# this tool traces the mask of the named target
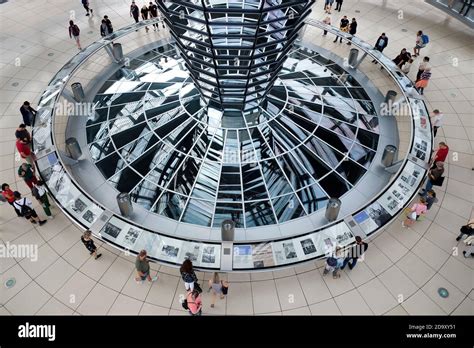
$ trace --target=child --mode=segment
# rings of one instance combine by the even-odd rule
[[[32,194],[42,206],[44,211],[46,215],[49,219],[53,219],[52,212],[51,214],[50,206],[51,206],[48,198],[46,188],[44,187],[44,183],[41,179],[33,186],[32,190]]]
[[[96,260],[102,256],[102,254],[97,254],[97,248],[94,243],[94,242],[91,238],[91,231],[88,230],[84,232],[83,236],[81,236],[81,240],[87,249],[90,253],[90,255],[94,255],[94,256]]]
[[[416,82],[415,86],[420,94],[421,95],[423,95],[424,89],[427,87],[429,79],[431,78],[431,73],[430,68],[426,68],[421,75],[419,80]]]
[[[402,226],[406,228],[407,227],[412,226],[420,217],[421,216],[426,213],[427,209],[426,203],[426,199],[422,197],[419,203],[415,203],[411,208],[409,213],[406,218],[406,220],[402,222]]]
[[[414,59],[412,58],[410,58],[407,63],[403,66],[401,70],[402,70],[403,73],[408,74],[412,65],[412,64],[414,61]]]

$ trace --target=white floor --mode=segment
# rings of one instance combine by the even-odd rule
[[[351,271],[346,270],[338,280],[322,276],[322,262],[318,261],[282,271],[249,274],[235,273],[226,275],[231,284],[228,298],[210,308],[209,294],[204,293],[204,314],[253,315],[267,314],[300,315],[357,315],[474,314],[473,259],[465,259],[462,254],[465,245],[455,242],[460,226],[473,216],[473,157],[474,139],[472,110],[474,105],[474,31],[420,0],[345,0],[341,14],[333,14],[333,24],[337,24],[342,13],[359,20],[358,35],[373,43],[381,32],[387,32],[390,42],[384,53],[393,57],[404,47],[413,48],[415,32],[421,28],[430,36],[431,42],[421,53],[431,57],[433,78],[424,94],[430,110],[437,108],[445,113],[445,124],[438,134],[437,141],[446,141],[451,149],[444,187],[437,190],[440,200],[430,211],[426,219],[407,230],[402,229],[399,219],[372,241],[364,261]],[[134,259],[100,243],[103,256],[97,261],[91,259],[79,239],[82,232],[55,208],[56,218],[43,227],[34,227],[24,219],[18,219],[8,204],[0,207],[0,238],[4,242],[40,245],[38,262],[9,258],[0,258],[1,275],[0,314],[96,314],[187,315],[178,301],[185,290],[176,269],[154,264],[152,268],[161,278],[153,285],[134,283]],[[90,0],[95,16],[90,19],[85,16],[80,1],[63,0],[45,1],[12,0],[0,5],[0,180],[26,194],[29,188],[15,175],[19,163],[15,150],[13,132],[22,120],[18,110],[24,100],[30,100],[35,107],[39,96],[53,75],[78,50],[68,37],[67,26],[71,11],[75,11],[84,47],[98,38],[99,19],[107,13],[116,29],[132,22],[128,12],[129,2],[124,0]],[[314,42],[330,49],[335,45],[329,37],[324,40],[319,36]],[[318,2],[314,7],[313,18],[323,19],[322,3]],[[450,295],[445,300],[436,293],[439,287],[447,288]],[[9,290],[3,284],[11,277],[16,278],[16,285]],[[211,274],[199,274],[202,284]],[[416,65],[410,75],[416,73]]]

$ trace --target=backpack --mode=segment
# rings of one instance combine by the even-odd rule
[[[27,205],[26,204],[26,198],[23,198],[23,203],[20,207],[20,210],[16,209],[16,206],[15,208],[20,214],[21,216],[29,218],[32,215],[33,209],[32,209]]]
[[[75,24],[74,24],[71,29],[73,36],[79,36],[80,32],[80,31],[79,27]]]
[[[422,41],[424,45],[428,44],[429,43],[429,39],[428,35],[424,34],[423,34],[421,38],[422,38]]]

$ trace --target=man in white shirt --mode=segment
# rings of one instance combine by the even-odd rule
[[[431,116],[431,122],[433,127],[433,131],[434,137],[436,137],[438,128],[440,128],[442,125],[442,121],[444,116],[438,109],[434,109],[436,110],[433,110],[433,114]]]
[[[419,79],[420,80],[421,75],[423,72],[424,71],[429,68],[430,70],[431,68],[431,64],[429,63],[430,59],[429,57],[424,57],[423,61],[419,64],[419,69],[417,73],[416,79],[416,83]]]
[[[15,200],[13,204],[14,208],[24,217],[34,224],[38,223],[40,226],[45,224],[48,221],[44,220],[40,220],[36,212],[33,208],[32,201],[25,197],[23,199],[21,195],[18,191],[14,191],[14,196]]]

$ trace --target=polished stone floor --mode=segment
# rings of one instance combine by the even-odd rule
[[[444,186],[437,189],[439,200],[428,213],[426,219],[405,230],[401,228],[401,218],[371,240],[365,259],[353,271],[343,270],[340,280],[322,276],[323,261],[317,261],[280,271],[257,273],[234,273],[225,275],[230,282],[229,297],[210,308],[209,293],[203,293],[204,314],[251,315],[352,315],[474,314],[473,259],[463,258],[464,243],[454,241],[460,227],[473,215],[473,167],[474,131],[472,110],[474,105],[473,31],[421,0],[356,0],[344,2],[342,13],[358,19],[358,36],[373,43],[381,32],[387,32],[390,42],[384,53],[393,57],[404,47],[411,48],[414,44],[415,31],[422,29],[430,36],[431,42],[421,53],[431,57],[433,77],[424,94],[429,110],[437,108],[445,113],[444,125],[438,133],[437,141],[446,141],[451,149]],[[56,217],[43,227],[35,227],[25,220],[16,217],[10,206],[3,204],[0,209],[0,237],[3,243],[22,244],[39,244],[39,257],[37,263],[26,259],[0,258],[1,281],[0,314],[76,314],[187,315],[178,301],[185,290],[176,268],[152,264],[153,273],[161,278],[152,285],[134,283],[134,259],[108,246],[97,243],[103,255],[99,261],[92,260],[80,241],[81,231],[54,207]],[[16,173],[19,158],[15,150],[13,134],[21,119],[18,109],[24,100],[30,100],[35,107],[39,96],[52,76],[78,50],[68,37],[67,24],[71,11],[76,11],[77,23],[82,29],[82,43],[84,47],[98,38],[99,19],[106,13],[111,19],[116,29],[130,23],[129,2],[120,0],[90,0],[95,17],[85,17],[79,0],[72,5],[70,0],[38,1],[18,0],[0,4],[0,180],[26,194],[28,190]],[[315,35],[312,42],[335,52],[339,49],[330,37]],[[322,5],[317,3],[311,18],[323,19]],[[449,298],[442,299],[436,292],[442,286],[449,291]],[[13,276],[17,283],[10,289],[5,289],[4,282]],[[339,13],[332,13],[333,25],[339,22]],[[210,274],[200,273],[201,283],[210,278]],[[415,77],[419,57],[409,76]],[[150,40],[160,37],[160,33],[150,32]]]

